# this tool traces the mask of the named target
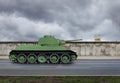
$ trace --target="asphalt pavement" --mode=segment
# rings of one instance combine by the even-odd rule
[[[77,60],[71,64],[21,64],[13,63],[8,60],[0,60],[0,76],[120,76],[120,59],[110,59],[92,60],[85,59],[81,60]]]

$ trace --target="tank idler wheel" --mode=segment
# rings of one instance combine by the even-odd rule
[[[29,54],[27,58],[29,64],[30,63],[35,63],[36,61],[36,55],[34,54]]]
[[[46,63],[47,60],[46,55],[42,54],[38,56],[38,62],[41,63]]]
[[[19,54],[17,58],[18,62],[18,63],[22,63],[22,64],[26,62],[27,58],[26,60],[26,55],[24,54]]]
[[[10,61],[15,62],[17,58],[15,54],[13,54],[9,55],[9,57]]]
[[[73,61],[77,59],[77,56],[75,55],[71,55],[71,58]]]
[[[68,63],[70,63],[70,56],[67,54],[63,54],[61,57],[61,62],[65,64]]]
[[[59,63],[59,56],[56,54],[51,54],[50,57],[50,62],[54,64]]]

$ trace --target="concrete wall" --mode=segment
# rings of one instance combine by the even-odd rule
[[[65,48],[70,49],[76,52],[78,52],[76,53],[80,56],[120,56],[120,42],[69,42],[65,44],[64,47],[67,47]],[[8,55],[11,50],[15,49],[16,46],[23,44],[38,44],[35,42],[0,42],[0,55],[3,56]]]
[[[0,42],[0,56],[4,56],[9,55],[9,53],[10,51],[15,49],[17,45],[18,46],[22,44],[38,44],[35,42]]]
[[[76,53],[80,56],[120,56],[120,42],[80,42],[82,43],[79,42],[77,43],[69,43],[65,45],[66,47],[70,49],[76,51],[74,52],[78,52]]]

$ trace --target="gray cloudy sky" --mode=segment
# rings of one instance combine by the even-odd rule
[[[58,38],[63,39],[78,39],[89,40],[93,40],[94,35],[100,35],[103,41],[104,40],[120,40],[120,0],[0,0],[0,40],[3,41],[25,41],[38,40],[38,38],[46,34],[50,34],[53,35]]]

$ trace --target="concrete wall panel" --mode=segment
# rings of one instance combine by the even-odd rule
[[[67,43],[64,45],[62,45],[68,49],[70,49],[76,52],[78,52],[76,53],[80,56],[120,56],[120,42],[84,42],[70,43],[71,42]],[[36,42],[0,42],[0,55],[8,55],[11,50],[15,49],[16,46],[23,44],[36,44]]]

